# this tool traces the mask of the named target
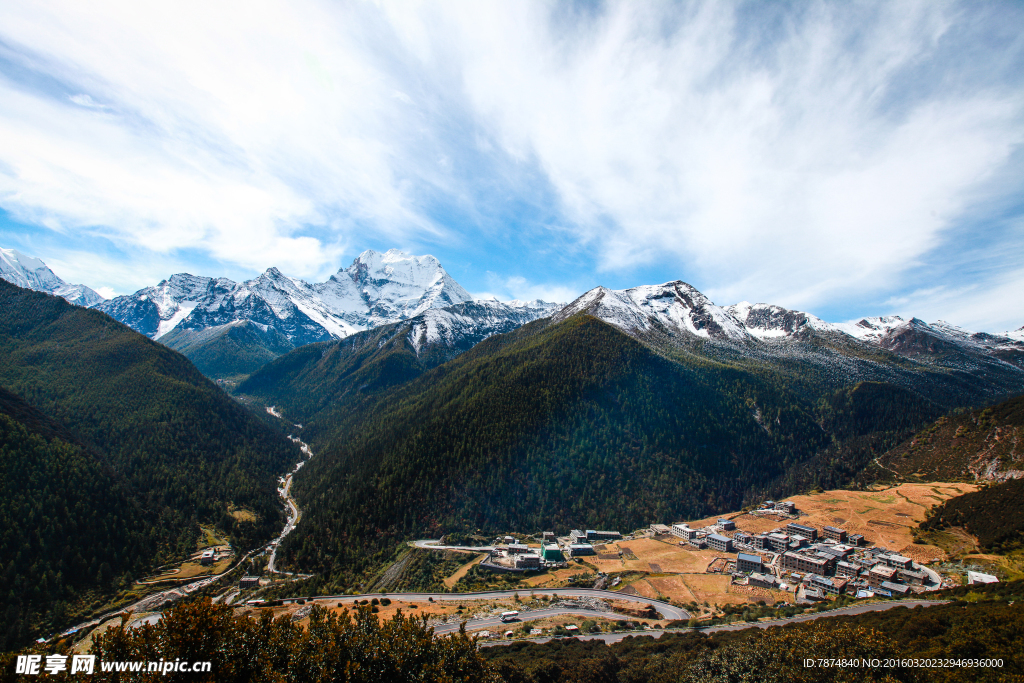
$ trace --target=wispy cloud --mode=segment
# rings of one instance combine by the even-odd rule
[[[495,298],[501,300],[515,299],[522,301],[532,301],[537,299],[549,302],[569,303],[580,295],[580,288],[561,283],[545,282],[533,282],[521,276],[504,277],[492,272],[487,272],[487,279],[489,291],[476,295],[481,298]]]
[[[441,235],[446,230],[422,214],[412,190],[426,181],[418,168],[430,150],[418,150],[413,135],[409,98],[394,98],[402,77],[365,45],[367,27],[386,41],[388,30],[359,6],[337,10],[311,3],[293,5],[184,3],[173,6],[56,3],[46,6],[6,4],[0,14],[8,55],[23,72],[41,72],[75,93],[65,98],[12,79],[0,80],[0,144],[4,171],[0,175],[0,202],[17,217],[66,229],[90,229],[159,252],[201,246],[219,259],[260,268],[272,263],[305,275],[338,256],[324,246],[336,241],[336,234],[370,226],[384,238],[399,241],[411,233]]]
[[[765,297],[783,297],[795,305],[813,305],[839,293],[876,290],[898,284],[902,271],[940,243],[942,232],[958,219],[980,184],[998,174],[1023,137],[1024,94],[1019,74],[1002,73],[1003,81],[984,80],[973,87],[961,82],[965,67],[952,63],[947,48],[962,39],[957,6],[930,3],[806,4],[782,17],[744,16],[737,3],[686,4],[681,7],[619,2],[590,24],[545,25],[543,8],[523,4],[511,20],[483,4],[464,18],[468,91],[482,115],[490,119],[509,153],[536,156],[553,181],[581,239],[598,245],[602,269],[614,270],[671,256],[728,300],[754,291]],[[763,32],[748,24],[764,18]],[[1020,64],[1020,40],[1012,45]]]
[[[1008,263],[976,271],[975,281],[927,282],[951,274],[959,243],[1024,189],[1024,9],[1014,3],[653,3],[337,3],[324,1],[136,4],[98,1],[0,4],[0,206],[19,220],[66,234],[89,235],[170,261],[196,253],[238,269],[259,271],[272,264],[301,277],[320,277],[365,246],[405,245],[456,256],[500,275],[466,285],[507,296],[569,299],[595,284],[635,284],[685,277],[723,303],[752,298],[806,308],[878,302],[939,286],[962,297],[1007,296]],[[508,255],[481,256],[513,245],[521,263],[510,269]],[[1003,308],[1024,321],[1022,306],[1004,299]],[[1024,235],[1012,230],[999,234],[1019,246]]]
[[[1024,317],[1019,304],[1024,288],[1024,267],[1000,274],[991,282],[953,286],[940,286],[913,291],[894,297],[887,302],[890,312],[897,313],[907,316],[916,316],[930,322],[940,319],[951,321],[970,330],[1000,333],[1014,330],[1024,326]]]

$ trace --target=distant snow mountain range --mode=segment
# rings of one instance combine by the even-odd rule
[[[18,286],[59,296],[73,304],[85,307],[90,307],[105,300],[103,296],[88,287],[83,285],[68,284],[53,273],[45,263],[37,258],[27,256],[13,249],[0,249],[0,278]]]
[[[416,256],[394,249],[382,254],[369,249],[323,283],[308,283],[271,268],[258,277],[240,284],[227,279],[177,274],[155,286],[99,303],[96,308],[138,331],[188,355],[205,372],[214,376],[246,374],[289,349],[314,342],[345,338],[355,333],[401,321],[412,321],[413,346],[440,343],[467,338],[482,338],[555,313],[560,303],[476,300],[458,284],[432,255]],[[241,363],[233,362],[231,356],[244,357]]]
[[[414,317],[429,309],[441,308],[473,300],[472,296],[453,279],[433,256],[411,256],[395,249],[383,254],[368,250],[323,283],[310,283],[283,274],[276,268],[270,268],[258,277],[240,284],[228,279],[177,274],[158,284],[102,303],[97,308],[153,339],[160,339],[176,328],[199,330],[247,320],[279,331],[296,346],[334,338],[344,338],[356,332]]]
[[[476,300],[447,273],[435,256],[415,256],[394,249],[382,254],[369,249],[323,283],[308,283],[271,268],[258,277],[240,284],[229,279],[176,274],[154,286],[107,300],[86,286],[66,284],[40,261],[11,250],[0,250],[0,276],[18,285],[62,296],[73,303],[96,308],[149,337],[184,352],[209,374],[223,374],[227,357],[244,357],[231,371],[244,374],[295,347],[314,342],[345,338],[362,331],[402,321],[415,352],[439,344],[452,349],[551,315],[556,322],[581,312],[592,314],[630,334],[672,344],[703,340],[732,348],[774,353],[789,341],[805,341],[813,335],[854,342],[907,356],[943,356],[954,352],[1024,367],[1024,328],[1001,335],[970,332],[944,322],[931,323],[894,316],[872,317],[849,323],[830,323],[808,313],[762,303],[719,306],[682,280],[615,291],[598,286],[567,305],[541,301]]]
[[[915,318],[907,320],[899,316],[870,317],[847,323],[828,323],[808,313],[768,304],[743,302],[725,307],[718,306],[693,287],[681,280],[657,285],[648,285],[622,290],[611,290],[601,287],[590,290],[557,313],[556,321],[580,312],[594,315],[634,335],[659,335],[678,338],[687,336],[722,342],[742,343],[805,338],[811,333],[839,335],[904,355],[927,353],[938,354],[945,348],[969,349],[992,355],[1024,353],[1024,327],[1004,335],[971,332],[942,321],[930,324]]]

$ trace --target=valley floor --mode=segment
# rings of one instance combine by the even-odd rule
[[[702,619],[722,615],[725,608],[753,604],[777,605],[795,602],[799,595],[792,584],[785,590],[748,585],[736,580],[731,571],[738,553],[696,548],[671,535],[640,529],[620,540],[594,543],[595,554],[570,560],[564,567],[517,575],[492,575],[472,565],[478,564],[481,556],[469,561],[471,551],[487,553],[497,546],[468,547],[438,545],[436,541],[417,541],[412,544],[418,551],[444,551],[454,558],[457,552],[466,553],[457,570],[442,581],[446,588],[456,591],[517,587],[525,591],[571,586],[590,585],[600,580],[621,594],[685,605]],[[975,539],[963,531],[923,534],[918,528],[934,505],[980,488],[973,484],[957,482],[908,483],[859,491],[831,490],[787,498],[797,507],[794,515],[750,509],[687,522],[692,529],[712,528],[720,518],[734,522],[737,531],[752,534],[768,532],[794,522],[819,528],[830,525],[864,537],[869,547],[879,547],[912,560],[929,578],[925,587],[913,587],[913,593],[963,583],[967,569],[995,571],[1008,578],[1014,573],[1000,570],[996,559],[979,554]],[[783,579],[776,559],[771,568]],[[530,543],[534,551],[539,550],[540,542]]]

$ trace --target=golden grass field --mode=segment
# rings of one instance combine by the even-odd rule
[[[575,575],[585,574],[591,571],[583,566],[571,564],[569,567],[528,577],[521,582],[528,587],[556,587],[564,584],[567,579]]]
[[[827,525],[843,528],[850,534],[862,534],[870,543],[883,546],[921,563],[945,559],[953,549],[946,543],[914,544],[913,530],[924,520],[929,509],[945,500],[978,489],[976,485],[961,483],[908,484],[882,490],[862,491],[835,490],[786,498],[796,504],[800,514],[799,522],[820,528]],[[678,538],[660,537],[608,543],[599,549],[599,556],[585,558],[588,563],[609,574],[630,571],[648,573],[647,577],[628,584],[639,594],[651,598],[661,597],[686,603],[693,601],[720,605],[763,601],[770,603],[792,599],[792,595],[782,591],[732,585],[728,576],[704,573],[716,557],[734,558],[736,554],[726,554],[679,545]],[[753,533],[765,532],[783,526],[791,520],[781,517],[735,512],[687,522],[693,528],[709,527],[720,518],[733,519],[738,530]],[[617,556],[619,549],[628,549],[636,560]],[[968,545],[973,541],[963,537],[961,545]]]
[[[941,547],[929,545],[914,545],[912,531],[924,520],[928,509],[946,500],[978,489],[976,485],[961,483],[949,484],[943,483],[909,484],[878,491],[833,491],[789,498],[802,513],[800,521],[816,526],[832,525],[846,529],[850,534],[859,533],[874,544],[884,546],[919,562],[946,558],[946,553]]]
[[[607,549],[603,554],[617,554],[619,548],[628,548],[638,559],[628,560],[624,558],[606,559],[591,556],[586,558],[587,562],[596,566],[602,571],[607,573],[627,571],[637,571],[657,573],[703,573],[709,564],[717,555],[713,550],[697,550],[689,546],[679,546],[679,540],[673,537],[672,540],[658,540],[649,538],[611,543],[606,545]],[[654,569],[651,564],[657,565]]]
[[[222,559],[212,565],[204,565],[196,561],[190,561],[184,562],[177,567],[166,572],[143,579],[137,582],[137,586],[149,585],[157,583],[165,583],[172,584],[181,582],[205,575],[218,574],[227,570],[235,560],[233,555]]]
[[[465,576],[472,567],[486,557],[486,553],[472,555],[472,559],[465,563],[450,576],[443,580],[444,585],[449,589],[453,588],[458,581]]]

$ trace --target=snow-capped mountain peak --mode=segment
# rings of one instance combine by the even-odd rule
[[[375,326],[413,317],[431,308],[440,308],[473,300],[472,296],[448,274],[437,259],[431,255],[415,256],[396,249],[392,249],[383,254],[368,249],[359,255],[347,269],[340,270],[331,280],[346,290],[345,275],[355,288],[345,292],[345,299],[358,295],[368,307],[369,325]]]
[[[600,318],[628,332],[642,333],[658,329],[671,333],[687,333],[706,338],[721,338],[738,340],[747,336],[742,324],[729,312],[713,303],[703,294],[685,282],[675,281],[657,285],[648,285],[622,290],[612,290],[602,287],[593,288],[554,316],[558,321],[582,311]]]
[[[105,300],[103,297],[93,290],[83,285],[72,285],[62,280],[40,259],[26,255],[16,250],[0,248],[0,278],[18,286],[59,296],[73,304],[85,307],[89,307]]]
[[[352,265],[346,270],[352,274],[354,280],[363,281],[370,279],[387,281],[426,288],[447,274],[437,259],[431,255],[416,256],[397,249],[391,249],[383,254],[367,249],[355,259]]]
[[[224,278],[215,279],[184,274],[174,275],[155,286],[106,302],[100,308],[117,319],[156,340],[176,328],[202,330],[246,319],[266,328],[273,327],[296,346],[322,340],[343,338],[362,330],[415,317],[426,311],[472,301],[472,296],[453,279],[432,255],[417,256],[393,249],[382,254],[371,250],[363,252],[346,268],[341,269],[325,282],[312,284],[284,274],[277,267],[271,267],[251,280],[239,284]],[[527,316],[539,316],[545,304],[521,307]]]
[[[854,343],[861,343],[905,356],[964,367],[979,362],[1007,363],[1019,368],[1024,366],[1024,334],[1002,336],[971,332],[941,321],[931,324],[916,318],[907,319],[897,316],[870,317],[847,323],[828,323],[813,315],[771,304],[743,302],[721,308],[686,282],[675,282],[616,290],[599,287],[592,289],[555,314],[553,320],[560,321],[580,312],[593,315],[640,339],[653,335],[669,345],[690,337],[702,338],[732,349],[731,354],[802,353],[797,346],[815,336]]]
[[[762,303],[752,304],[744,301],[724,309],[742,324],[747,334],[760,339],[778,338],[792,336],[805,326],[818,330],[827,329],[830,325],[817,317],[801,311],[790,310],[780,306]]]

